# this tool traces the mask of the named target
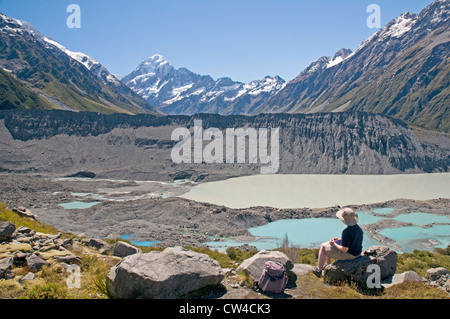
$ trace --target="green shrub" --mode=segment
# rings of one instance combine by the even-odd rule
[[[209,248],[205,247],[197,247],[187,246],[186,248],[190,250],[208,255],[211,258],[219,262],[220,266],[223,268],[232,268],[236,266],[235,262],[226,254],[218,252],[217,250],[213,250]]]
[[[397,269],[397,273],[400,273],[411,270],[416,272],[420,276],[425,276],[427,269],[432,268],[442,267],[450,269],[450,255],[448,255],[449,247],[445,249],[437,249],[433,252],[426,251],[414,250],[413,253],[403,253],[398,255]]]
[[[53,283],[49,283],[44,286],[37,286],[32,289],[25,294],[24,298],[27,299],[66,299],[68,296],[67,290],[59,285],[60,284]]]
[[[236,262],[238,264],[242,263],[244,260],[250,258],[258,252],[259,251],[242,251],[238,249],[235,247],[228,247],[226,251],[227,254],[229,258]]]

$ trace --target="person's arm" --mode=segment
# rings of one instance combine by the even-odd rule
[[[349,247],[347,247],[337,244],[335,239],[332,239],[331,242],[332,245],[336,247],[339,251],[346,252],[348,252]]]

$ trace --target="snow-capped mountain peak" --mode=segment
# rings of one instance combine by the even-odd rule
[[[262,80],[253,81],[247,84],[235,81],[227,77],[223,77],[216,80],[207,75],[199,75],[183,67],[176,69],[160,54],[156,54],[141,62],[137,68],[130,74],[124,77],[122,81],[142,97],[166,113],[171,114],[217,113],[226,114],[234,112],[234,108],[229,108],[233,104],[239,104],[241,99],[245,99],[245,113],[251,108],[252,102],[247,100],[256,100],[260,101],[277,92],[285,86],[285,81],[278,77],[266,77]]]
[[[417,15],[413,13],[407,12],[393,20],[383,28],[380,32],[380,36],[383,40],[390,37],[400,37],[407,32],[411,30],[414,25],[417,21]]]
[[[146,64],[149,64],[157,66],[159,66],[163,64],[168,63],[165,58],[161,55],[160,54],[156,54],[144,60],[145,65]]]
[[[139,65],[137,69],[141,70],[142,73],[150,73],[155,71],[153,70],[163,67],[164,65],[168,65],[168,63],[162,55],[156,54],[151,57],[147,58]]]

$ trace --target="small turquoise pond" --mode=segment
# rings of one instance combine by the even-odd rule
[[[85,202],[73,201],[75,202],[63,203],[59,204],[59,206],[63,207],[63,208],[68,210],[77,209],[87,209],[92,207],[100,203],[101,202]]]
[[[379,232],[380,234],[393,239],[396,241],[397,245],[401,247],[403,252],[411,252],[416,249],[424,250],[423,247],[417,246],[426,241],[433,240],[439,241],[440,244],[435,243],[434,247],[442,248],[446,248],[450,243],[450,225],[435,225],[429,228],[424,228],[416,226],[393,228],[386,228]]]
[[[131,239],[132,238],[134,238],[134,236],[130,235],[123,235],[119,238],[126,240],[129,240],[133,245],[146,247],[150,247],[156,244],[162,242],[160,241],[139,241]]]

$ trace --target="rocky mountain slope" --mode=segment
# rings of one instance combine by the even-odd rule
[[[5,78],[5,71],[9,74],[8,78],[14,78],[2,82],[9,82],[4,90],[11,94],[1,96],[0,103],[6,108],[18,107],[23,108],[49,108],[106,113],[122,112],[135,114],[142,113],[162,114],[114,77],[100,64],[86,55],[69,51],[57,42],[46,37],[37,30],[27,23],[0,14],[0,67],[3,71],[0,75]],[[25,90],[27,95],[36,95],[40,96],[38,103],[14,103],[15,98],[20,97]],[[18,86],[22,86],[22,90],[17,90]],[[13,86],[12,82],[21,83]]]
[[[284,87],[285,81],[279,77],[269,77],[246,84],[234,81],[229,78],[222,78],[215,80],[211,77],[197,74],[185,68],[176,69],[165,60],[163,56],[157,54],[145,60],[131,73],[123,78],[122,81],[153,105],[168,114],[181,114],[190,115],[200,113],[233,114],[247,114],[251,112],[268,98]]]
[[[99,177],[140,180],[164,180],[185,179],[209,181],[260,173],[261,163],[252,164],[246,163],[217,164],[173,163],[171,152],[176,142],[170,138],[174,130],[181,127],[190,128],[192,133],[195,118],[203,121],[203,128],[217,128],[225,132],[226,128],[280,128],[280,164],[278,173],[339,174],[385,174],[431,172],[447,172],[450,166],[450,140],[448,134],[409,129],[404,123],[379,115],[355,112],[316,114],[267,114],[255,116],[223,116],[212,114],[193,116],[171,116],[157,117],[149,115],[132,116],[119,114],[101,115],[85,112],[76,113],[61,111],[16,111],[0,112],[0,147],[3,151],[0,162],[0,170],[6,172],[49,174],[63,176],[83,171],[91,171]]]
[[[314,113],[323,112],[361,111],[384,114],[395,117],[416,125],[448,132],[450,128],[449,106],[450,86],[450,22],[449,18],[450,4],[449,0],[437,0],[425,8],[420,14],[406,13],[393,20],[364,42],[352,53],[343,49],[333,58],[324,57],[313,63],[296,78],[288,83],[284,88],[253,111],[254,114],[264,112]]]

